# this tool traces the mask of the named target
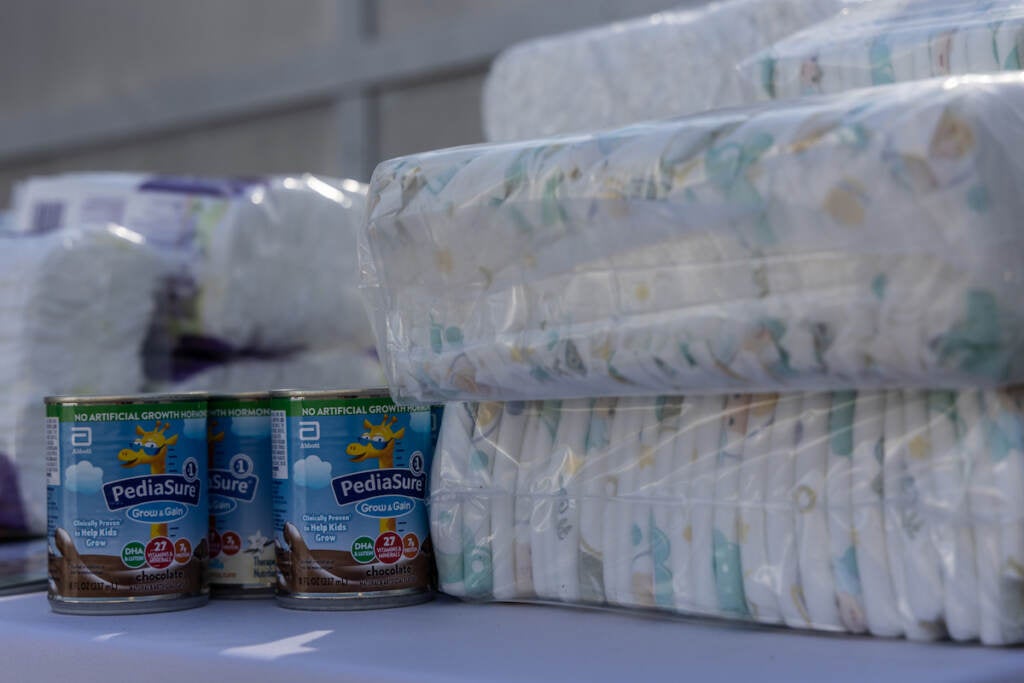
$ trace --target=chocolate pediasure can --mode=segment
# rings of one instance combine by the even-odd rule
[[[168,611],[199,606],[209,600],[206,579],[208,540],[206,397],[200,394],[92,398],[56,397],[46,398],[46,461],[49,556],[49,601],[54,612],[80,614],[119,614]]]
[[[297,609],[344,610],[394,607],[426,601],[432,596],[434,573],[426,504],[427,484],[440,418],[440,407],[395,405],[384,389],[349,392],[271,392],[273,498],[278,569],[277,600],[283,606]]]
[[[276,564],[273,540],[273,512],[272,507],[270,399],[266,392],[209,396],[208,418],[210,535],[209,540],[210,554],[208,574],[212,597],[249,598],[273,597],[276,578]]]

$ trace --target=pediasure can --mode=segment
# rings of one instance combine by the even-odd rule
[[[92,398],[54,397],[46,398],[46,461],[49,556],[49,601],[54,612],[81,614],[119,614],[169,611],[199,606],[209,600],[206,578],[208,519],[207,495],[206,398],[200,394]]]
[[[209,396],[208,417],[210,533],[209,537],[210,557],[208,575],[212,597],[239,598],[272,597],[276,578],[276,564],[273,535],[270,398],[267,392]]]
[[[282,606],[298,609],[343,610],[394,607],[428,601],[432,596],[434,573],[426,505],[427,480],[440,418],[440,408],[395,405],[384,389],[353,392],[271,392],[273,449],[274,505],[278,568],[277,599]]]

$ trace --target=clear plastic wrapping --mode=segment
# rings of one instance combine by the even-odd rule
[[[41,533],[45,530],[45,452],[43,396],[53,394],[116,394],[137,391],[143,384],[143,349],[156,305],[156,297],[163,270],[162,262],[141,244],[143,237],[119,227],[85,232],[67,231],[60,234],[0,237],[0,451],[0,534]]]
[[[1024,235],[1018,226],[1024,211],[1024,168],[1015,151],[1024,147],[1024,76],[1002,75],[910,83],[749,109],[728,110],[598,134],[502,145],[465,147],[390,160],[378,166],[371,183],[368,220],[360,242],[360,259],[383,364],[395,399],[420,401],[557,398],[741,391],[990,386],[1024,380]]]
[[[517,44],[497,57],[485,84],[482,102],[484,128],[489,141],[506,141],[615,127],[639,121],[749,103],[755,99],[756,91],[735,69],[740,59],[803,27],[837,13],[844,5],[838,0],[733,0],[663,12],[647,17]]]
[[[1024,642],[1024,393],[1016,390],[888,391],[634,398],[495,403],[457,403],[447,406],[431,474],[430,517],[441,591],[470,600],[563,602],[730,618],[775,625],[926,640],[944,638],[998,645]]]
[[[15,228],[28,233],[116,224],[140,233],[169,266],[160,309],[166,320],[165,339],[157,339],[156,351],[168,352],[185,339],[206,350],[212,343],[231,350],[282,351],[347,342],[370,347],[374,342],[358,292],[358,267],[354,248],[357,226],[364,218],[366,186],[358,182],[305,175],[244,179],[170,177],[120,173],[77,173],[27,179],[16,187],[13,202]]]
[[[833,93],[863,87],[962,74],[1020,70],[1024,64],[1024,4],[1018,0],[873,0],[789,36],[743,62],[739,68],[751,83],[756,83],[762,97],[781,98],[820,93]]]

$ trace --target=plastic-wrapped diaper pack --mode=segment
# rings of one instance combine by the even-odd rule
[[[140,244],[143,238],[120,227],[86,232],[73,231],[43,236],[0,236],[0,317],[3,321],[0,337],[5,352],[0,353],[0,402],[33,390],[52,393],[97,394],[133,391],[143,384],[141,350],[154,309],[154,299],[161,276],[161,262]]]
[[[845,5],[839,0],[731,0],[669,11],[633,20],[535,40],[513,46],[497,57],[485,84],[482,105],[485,132],[490,141],[505,141],[615,127],[639,121],[749,103],[756,99],[756,91],[736,70],[737,63],[746,56],[799,29],[832,16]]]
[[[237,393],[281,389],[303,389],[307,390],[348,389],[356,390],[383,386],[385,382],[382,369],[372,349],[343,346],[334,348],[305,351],[279,358],[249,359],[238,359],[212,366],[174,384],[160,388],[169,392],[197,391]]]
[[[115,394],[138,391],[143,382],[142,351],[154,310],[164,264],[149,250],[141,246],[142,237],[121,227],[82,232],[68,231],[57,234],[0,237],[0,349],[0,486],[0,490],[19,492],[15,499],[5,496],[0,508],[0,534],[41,533],[45,528],[45,446],[42,397],[52,394]]]
[[[805,628],[926,640],[946,637],[995,645],[1024,642],[1024,414],[1017,390],[890,391],[633,398],[494,403],[455,403],[447,407],[433,465],[430,513],[441,591],[470,600],[535,601],[659,610]]]
[[[238,180],[161,177],[113,173],[79,173],[27,179],[15,188],[10,226],[14,235],[0,238],[0,345],[7,345],[0,367],[0,470],[10,471],[0,486],[17,487],[17,503],[0,505],[0,530],[9,533],[40,533],[45,527],[43,396],[50,394],[101,395],[133,393],[171,379],[182,357],[202,364],[240,350],[276,356],[307,347],[342,346],[341,353],[312,352],[272,364],[232,362],[193,378],[189,388],[265,389],[302,382],[355,381],[379,384],[379,373],[367,350],[375,343],[358,291],[355,224],[363,220],[366,186],[353,181],[324,179],[308,175]]]
[[[379,165],[371,183],[368,221],[360,239],[360,259],[382,361],[397,400],[498,400],[750,391],[992,386],[1024,380],[1024,235],[1018,225],[1024,210],[1024,167],[1014,150],[1024,148],[1024,75],[1003,75],[917,82],[652,123],[597,134],[491,146],[471,146],[395,159]]]
[[[759,90],[760,97],[781,98],[822,93],[833,93],[862,87],[961,74],[1020,70],[1024,64],[1024,4],[1019,0],[873,0],[785,38],[744,61],[739,69]]]
[[[23,393],[19,400],[8,396],[1,402],[3,413],[0,417],[0,493],[7,489],[13,498],[0,503],[0,510],[6,508],[10,511],[7,515],[0,511],[0,537],[11,536],[39,535],[46,532],[46,491],[45,472],[47,439],[43,396],[62,393],[58,391],[31,391]],[[122,388],[119,393],[126,392],[127,388]],[[6,458],[8,467],[3,466]]]
[[[363,220],[366,188],[362,183],[305,175],[247,179],[213,179],[168,177],[118,173],[74,173],[29,179],[16,186],[13,199],[14,225],[21,231],[39,233],[71,227],[121,225],[141,234],[170,267],[161,308],[170,340],[163,345],[172,348],[176,340],[196,338],[235,350],[284,351],[346,340],[359,345],[374,344],[358,292],[357,263],[355,253],[356,225]]]

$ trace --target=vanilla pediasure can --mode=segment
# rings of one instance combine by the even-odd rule
[[[273,514],[272,505],[270,399],[268,393],[209,395],[208,413],[210,552],[208,572],[211,594],[214,598],[249,598],[272,597],[276,580],[276,563],[273,536]]]
[[[282,606],[299,609],[342,610],[394,607],[426,601],[432,596],[434,573],[426,505],[427,483],[440,417],[440,408],[428,406],[395,406],[385,389],[350,392],[271,392],[273,496],[278,573],[277,598]]]
[[[208,554],[207,459],[206,397],[201,394],[93,398],[47,397],[45,430],[49,559],[49,601],[54,612],[81,614],[120,614],[168,611],[199,606],[209,600],[205,574]]]

